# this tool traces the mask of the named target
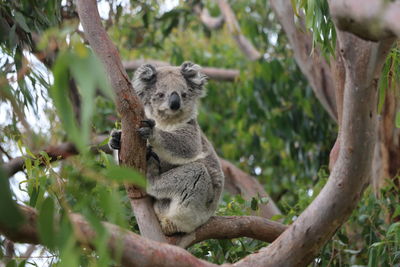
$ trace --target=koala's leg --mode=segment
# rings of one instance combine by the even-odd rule
[[[213,201],[214,195],[211,179],[204,164],[197,162],[192,163],[177,167],[166,172],[157,177],[150,177],[147,190],[149,194],[155,197],[154,209],[160,221],[163,232],[168,235],[180,232],[187,233],[191,232],[208,220],[214,211],[210,206]]]

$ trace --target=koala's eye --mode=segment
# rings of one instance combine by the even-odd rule
[[[185,98],[186,98],[187,94],[188,93],[183,92],[185,93],[182,93],[182,97]]]
[[[162,98],[166,95],[163,93],[159,93],[156,95],[160,98]]]

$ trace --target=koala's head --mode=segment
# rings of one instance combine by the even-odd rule
[[[198,99],[205,95],[204,85],[208,78],[200,72],[200,66],[190,62],[184,62],[181,66],[177,67],[170,66],[160,67],[157,68],[149,64],[145,64],[138,68],[134,75],[133,82],[134,89],[144,104],[146,116],[153,119],[157,122],[165,125],[185,122],[197,116],[197,103]]]

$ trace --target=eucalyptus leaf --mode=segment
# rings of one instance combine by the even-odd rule
[[[48,247],[50,248],[54,248],[55,244],[55,233],[54,226],[55,228],[54,222],[55,208],[53,200],[49,197],[43,201],[43,202],[39,212],[38,219],[38,229],[41,241]]]
[[[8,227],[13,229],[18,227],[25,221],[15,202],[12,198],[11,192],[8,179],[3,171],[0,167],[0,223]]]

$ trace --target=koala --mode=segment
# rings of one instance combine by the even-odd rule
[[[180,67],[170,66],[158,67],[148,64],[143,65],[135,72],[132,86],[143,103],[147,119],[143,121],[138,133],[147,140],[148,147],[147,160],[147,174],[148,184],[146,190],[154,199],[154,209],[163,231],[167,235],[172,235],[178,233],[190,233],[203,224],[212,216],[217,208],[223,187],[224,177],[220,163],[213,147],[201,131],[197,121],[197,107],[199,99],[205,95],[204,85],[208,78],[200,72],[200,66],[190,62],[185,62]],[[113,149],[120,149],[120,132],[112,132],[109,144]]]

